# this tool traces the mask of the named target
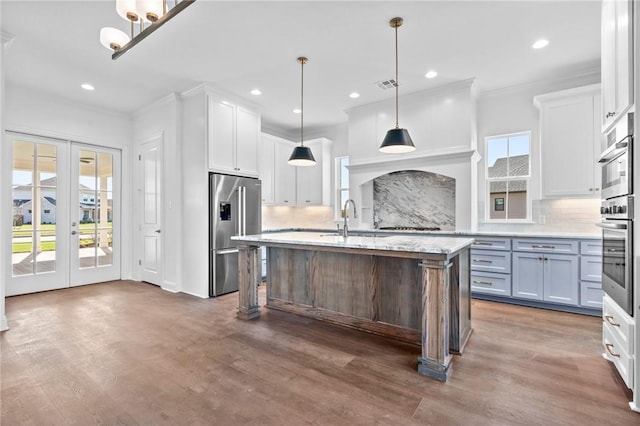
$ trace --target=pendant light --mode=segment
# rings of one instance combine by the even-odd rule
[[[303,102],[304,100],[304,66],[309,60],[305,57],[298,57],[297,61],[301,66],[301,105],[300,109],[301,121],[300,129],[301,133],[300,142],[300,146],[295,147],[287,163],[294,166],[312,166],[316,164],[315,159],[309,147],[304,147],[304,134],[303,130],[304,106]]]
[[[407,153],[415,150],[415,147],[407,130],[398,126],[398,89],[399,85],[398,78],[398,29],[403,23],[403,19],[399,17],[394,17],[389,23],[391,27],[395,29],[395,62],[396,66],[395,87],[396,124],[394,129],[389,129],[378,151],[385,153]]]

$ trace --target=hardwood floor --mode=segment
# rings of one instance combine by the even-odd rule
[[[206,300],[182,294],[172,294],[145,283],[122,281],[7,298],[6,311],[11,329],[1,335],[1,425],[87,424],[258,425],[374,425],[640,425],[640,414],[630,411],[622,384],[611,366],[601,356],[601,318],[473,300],[472,311],[474,332],[463,356],[454,358],[451,377],[445,384],[416,374],[418,347],[263,308],[262,319],[247,322],[236,319],[237,293]]]

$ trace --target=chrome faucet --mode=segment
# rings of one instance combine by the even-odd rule
[[[344,205],[344,207],[342,213],[344,219],[344,223],[342,232],[342,236],[346,238],[347,236],[348,238],[348,205],[350,201],[353,206],[353,217],[357,219],[357,210],[355,202],[351,199],[347,199]]]

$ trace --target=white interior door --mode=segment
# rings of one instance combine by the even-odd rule
[[[42,138],[6,133],[5,142],[10,149],[12,162],[11,185],[12,212],[11,245],[11,269],[5,273],[7,296],[68,287],[69,255],[68,223],[69,203],[68,143]],[[9,188],[2,188],[3,192]]]
[[[120,279],[120,151],[110,149],[71,144],[71,166],[69,231],[70,243],[70,286],[72,286]]]
[[[142,175],[140,179],[141,187],[140,191],[142,196],[138,198],[142,204],[140,221],[142,234],[141,277],[142,281],[162,286],[162,243],[163,243],[161,222],[162,182],[161,176],[162,158],[162,140],[160,136],[141,145],[141,149],[138,158]]]

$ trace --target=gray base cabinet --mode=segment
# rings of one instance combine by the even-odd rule
[[[478,298],[501,301],[509,303],[599,315],[602,308],[601,267],[601,240],[591,240],[521,238],[507,239],[476,237],[476,241],[471,251],[471,282],[472,294]]]

